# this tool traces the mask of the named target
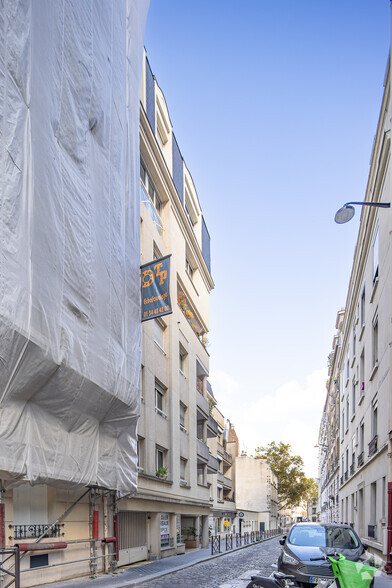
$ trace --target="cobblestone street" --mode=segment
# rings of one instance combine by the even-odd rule
[[[251,575],[268,575],[276,569],[275,565],[281,548],[278,538],[276,538],[223,556],[162,577],[162,578],[140,584],[143,588],[168,588],[174,586],[216,588],[244,588],[249,582]]]

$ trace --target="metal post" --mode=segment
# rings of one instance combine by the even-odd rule
[[[387,561],[385,566],[385,570],[387,574],[392,574],[392,556],[391,552],[392,546],[392,482],[388,482],[388,515],[387,538]]]

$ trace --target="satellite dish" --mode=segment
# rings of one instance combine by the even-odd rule
[[[349,205],[345,205],[335,213],[335,222],[339,224],[343,224],[347,222],[352,219],[355,213],[355,210],[353,206]]]

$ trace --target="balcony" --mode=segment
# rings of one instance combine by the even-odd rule
[[[218,472],[217,479],[218,483],[222,484],[225,488],[229,488],[232,489],[233,485],[232,480],[229,478],[223,475],[222,473]]]
[[[199,439],[197,441],[197,455],[202,458],[202,460],[206,463],[208,463],[210,454],[208,446],[204,442]]]
[[[207,467],[207,474],[217,474],[217,473],[219,469],[219,461],[210,453],[209,455]]]
[[[357,460],[357,464],[358,468],[362,466],[364,463],[364,453],[363,451],[358,455]]]
[[[209,405],[208,401],[200,392],[196,392],[196,402],[197,408],[203,419],[208,421],[209,419]]]
[[[344,480],[347,481],[348,479],[348,470],[346,470],[344,474]]]
[[[217,422],[210,415],[207,422],[207,437],[210,438],[218,437],[219,435],[219,431]]]
[[[220,455],[226,463],[226,465],[231,466],[232,464],[232,457],[224,448],[222,444],[218,442],[217,445],[217,450]]]
[[[378,435],[375,435],[371,441],[368,445],[369,449],[369,457],[373,455],[377,452],[378,439]]]
[[[355,471],[355,465],[353,462],[350,466],[350,476],[354,475]]]

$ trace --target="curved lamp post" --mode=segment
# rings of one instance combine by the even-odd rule
[[[372,207],[385,208],[390,208],[391,204],[389,203],[362,202],[348,202],[341,208],[336,212],[335,217],[335,222],[339,224],[345,223],[352,219],[355,213],[355,209],[352,205],[368,206]]]

